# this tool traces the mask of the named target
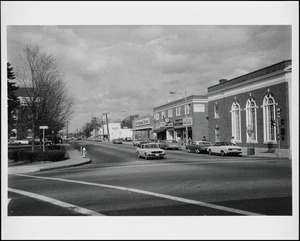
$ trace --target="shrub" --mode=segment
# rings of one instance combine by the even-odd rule
[[[37,162],[48,161],[52,162],[61,161],[66,159],[65,157],[66,153],[65,149],[63,146],[58,150],[45,150],[44,152],[40,149],[33,152],[34,151],[28,150],[20,150],[10,151],[8,152],[8,156],[9,158],[14,160],[14,162],[20,161],[24,161],[32,163],[33,162]]]

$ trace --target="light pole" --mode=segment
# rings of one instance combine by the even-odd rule
[[[185,121],[186,137],[186,147],[188,144],[188,132],[187,117],[187,93],[185,90],[185,95],[181,94],[183,93],[177,92],[168,92],[171,94],[178,94],[182,96],[183,98],[184,96],[185,102]]]
[[[102,114],[106,116],[107,132],[108,138],[108,142],[110,142],[110,137],[109,130],[108,117],[107,115],[110,113],[105,112],[107,113],[104,113]]]

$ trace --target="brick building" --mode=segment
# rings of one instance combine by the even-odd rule
[[[291,74],[291,60],[287,60],[230,80],[221,79],[219,84],[209,87],[207,96],[208,100],[209,134],[209,139],[211,142],[222,141],[230,141],[232,135],[239,146],[246,147],[250,145],[256,148],[265,148],[266,151],[272,151],[279,148],[290,151],[290,129],[289,120],[290,113],[289,108],[290,104]]]
[[[186,137],[186,127],[185,122],[188,126],[188,137],[194,140],[202,140],[203,136],[208,136],[208,114],[207,107],[208,103],[207,96],[203,95],[192,95],[187,97],[186,103],[184,98],[153,108],[153,116],[154,120],[153,127],[153,132],[157,134],[157,139],[168,140],[179,140],[183,141]],[[187,114],[187,120],[185,119]]]

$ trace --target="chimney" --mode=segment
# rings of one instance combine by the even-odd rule
[[[223,84],[227,82],[227,79],[220,79],[219,82],[219,84]]]

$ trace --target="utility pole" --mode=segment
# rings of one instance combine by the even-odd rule
[[[108,115],[107,117],[108,113],[107,112],[105,113],[103,113],[106,117],[107,128],[108,140],[109,142],[110,140],[109,128],[108,123]]]

